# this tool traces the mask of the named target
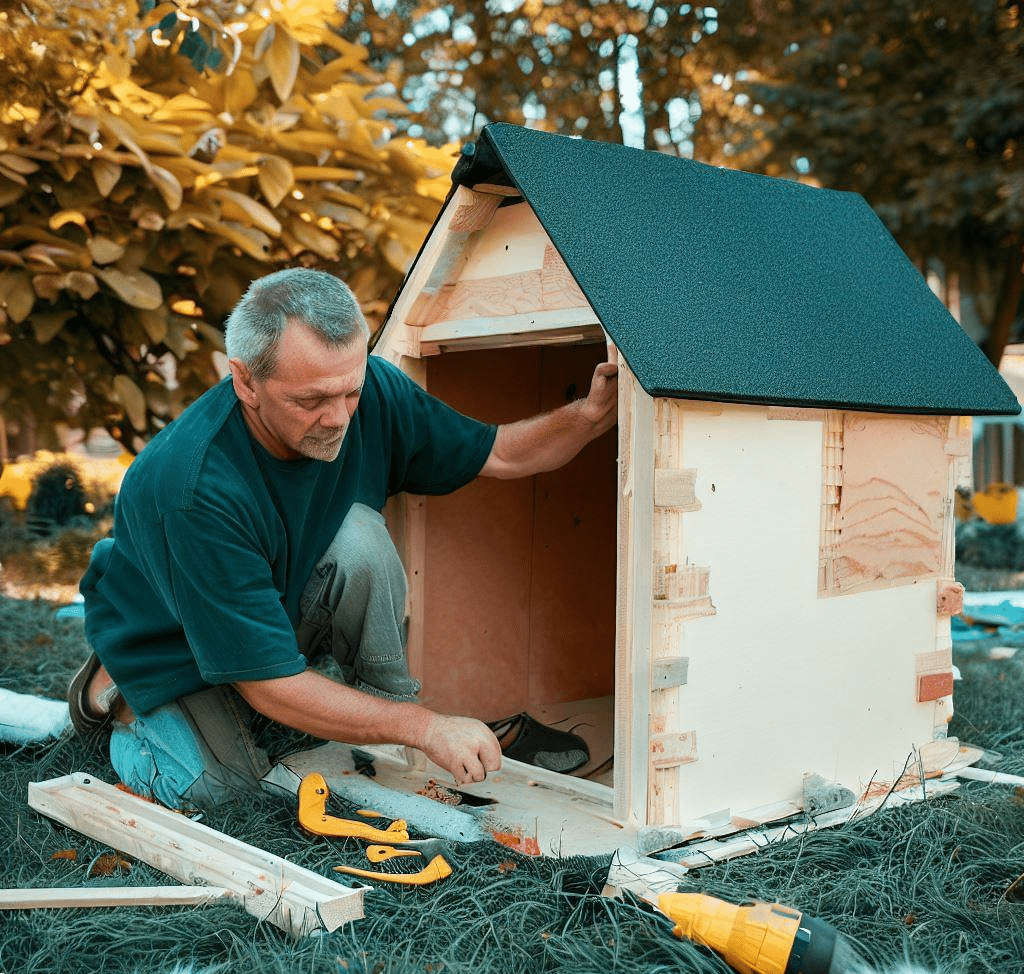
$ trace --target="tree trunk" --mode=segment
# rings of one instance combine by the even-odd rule
[[[1005,347],[1009,342],[1024,288],[1024,248],[1019,237],[1015,237],[1009,247],[1003,279],[996,307],[983,348],[987,357],[998,369]]]

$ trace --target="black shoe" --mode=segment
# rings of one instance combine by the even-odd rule
[[[586,764],[590,759],[589,749],[585,741],[577,735],[543,725],[525,713],[487,724],[499,739],[503,755],[512,759],[561,773],[571,773]]]
[[[89,704],[88,690],[92,680],[102,666],[96,654],[91,652],[85,662],[72,679],[67,694],[71,721],[77,733],[83,736],[95,734],[109,727],[115,713],[123,699],[114,686],[103,695],[107,709],[102,711],[94,711]]]

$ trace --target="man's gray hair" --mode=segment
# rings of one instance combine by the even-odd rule
[[[280,339],[287,325],[293,320],[304,324],[331,346],[345,345],[360,336],[368,337],[369,329],[356,299],[349,287],[338,278],[326,272],[302,268],[290,268],[267,275],[252,282],[227,319],[225,330],[225,345],[228,358],[240,360],[247,366],[252,377],[261,381],[266,380],[276,369]]]

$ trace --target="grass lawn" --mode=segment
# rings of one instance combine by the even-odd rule
[[[131,907],[0,912],[0,972],[23,974],[107,972],[171,972],[179,965],[231,972],[415,972],[429,974],[448,972],[601,972],[726,972],[731,969],[707,951],[672,937],[668,922],[640,903],[608,900],[601,895],[608,857],[560,859],[525,857],[493,842],[453,847],[453,876],[424,889],[378,885],[365,896],[366,917],[327,935],[297,940],[228,903],[196,907]],[[878,970],[909,958],[931,972],[1024,972],[1024,903],[1006,899],[1007,888],[1024,870],[1024,795],[1007,786],[965,782],[954,795],[881,812],[845,827],[808,834],[753,855],[691,872],[692,888],[736,902],[751,898],[779,901],[833,923]],[[83,770],[107,781],[115,781],[102,745],[72,736],[47,744],[7,749],[0,767],[2,870],[4,887],[170,885],[177,881],[139,862],[110,875],[91,875],[108,849],[35,813],[26,804],[27,783]],[[956,652],[962,678],[957,684],[952,735],[1001,755],[997,770],[1024,774],[1024,658],[990,658],[987,639]],[[86,651],[80,620],[56,620],[54,601],[0,597],[0,687],[59,699]],[[365,865],[361,842],[310,838],[297,830],[292,802],[259,795],[218,810],[205,819],[206,824],[333,878],[336,864]]]

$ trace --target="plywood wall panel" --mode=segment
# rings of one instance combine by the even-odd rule
[[[701,511],[685,515],[683,541],[691,563],[709,566],[716,615],[687,622],[683,640],[689,662],[687,684],[677,689],[684,724],[696,734],[698,760],[678,768],[678,810],[684,821],[727,807],[736,811],[798,797],[804,772],[814,772],[853,788],[899,773],[913,746],[933,739],[934,704],[918,704],[915,654],[935,650],[935,582],[930,581],[830,598],[819,598],[816,570],[820,538],[824,439],[821,421],[770,419],[762,409],[736,406],[723,409],[721,416],[687,415],[682,463],[699,471],[697,490]]]

